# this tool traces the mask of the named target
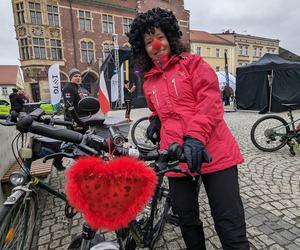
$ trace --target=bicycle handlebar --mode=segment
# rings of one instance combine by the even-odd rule
[[[17,129],[22,132],[29,132],[40,135],[59,140],[73,143],[78,145],[74,146],[80,150],[72,156],[75,158],[84,155],[101,155],[101,152],[110,152],[109,148],[111,148],[112,153],[117,156],[128,156],[136,158],[147,161],[156,161],[160,164],[165,165],[163,163],[174,162],[172,170],[163,167],[160,171],[164,173],[170,171],[176,170],[176,171],[190,176],[191,175],[178,167],[173,168],[178,165],[178,162],[187,162],[182,152],[182,148],[179,144],[175,143],[169,146],[168,150],[155,150],[145,153],[137,148],[126,148],[122,146],[115,145],[113,140],[110,141],[111,145],[109,145],[109,141],[97,135],[93,134],[87,134],[83,135],[75,131],[63,128],[59,128],[39,123],[35,121],[31,116],[27,115],[18,121],[17,125]]]
[[[55,139],[73,143],[80,143],[83,139],[83,135],[75,131],[69,130],[64,128],[60,128],[47,125],[34,121],[34,120],[31,116],[27,115],[18,121],[16,125],[17,129],[21,132],[25,133],[29,132],[40,135]]]

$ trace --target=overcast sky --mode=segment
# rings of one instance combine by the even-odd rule
[[[190,10],[191,29],[203,30],[212,33],[218,33],[227,29],[231,29],[238,33],[277,39],[280,39],[280,46],[300,55],[300,16],[299,12],[300,8],[300,0],[217,0],[185,0],[185,8]],[[11,0],[0,0],[0,8],[1,12],[0,19],[1,26],[0,41],[0,64],[19,64],[18,58],[19,58],[18,48],[14,27],[11,3]]]

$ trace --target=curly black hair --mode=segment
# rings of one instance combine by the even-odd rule
[[[154,34],[155,28],[159,28],[163,31],[167,38],[169,43],[172,54],[179,54],[186,50],[181,40],[182,32],[181,32],[176,18],[172,11],[163,9],[159,8],[154,8],[144,13],[139,13],[133,21],[130,27],[130,31],[126,34],[129,39],[129,43],[131,44],[132,58],[135,66],[139,68],[140,72],[143,74],[152,68],[153,63],[147,53],[145,48],[144,37],[145,34]]]

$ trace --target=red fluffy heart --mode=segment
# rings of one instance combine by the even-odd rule
[[[94,229],[100,228],[112,231],[125,227],[130,223],[143,208],[153,194],[157,179],[154,171],[150,167],[145,167],[144,162],[127,157],[121,157],[117,159],[106,162],[94,157],[81,158],[71,167],[67,173],[66,192],[69,203],[78,211],[82,213],[88,224]]]

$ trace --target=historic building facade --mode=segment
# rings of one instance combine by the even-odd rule
[[[227,53],[228,65],[228,72],[235,75],[235,67],[236,69],[235,60],[235,45],[234,43],[222,38],[204,31],[192,30],[190,32],[190,41],[191,53],[201,55],[206,62],[208,62],[215,71],[224,71],[225,67],[225,52]]]
[[[21,66],[24,72],[25,90],[33,101],[38,101],[50,98],[47,75],[49,67],[55,63],[59,63],[61,74],[61,83],[68,82],[68,70],[76,66],[82,73],[84,81],[94,95],[98,87],[99,71],[99,67],[110,51],[117,45],[121,47],[128,47],[129,45],[125,33],[129,30],[129,26],[138,12],[143,12],[157,6],[170,9],[176,14],[183,33],[183,39],[185,43],[189,44],[189,11],[185,10],[183,0],[74,0],[12,0],[16,35],[18,41]]]
[[[265,53],[279,54],[279,39],[274,39],[255,36],[250,35],[238,34],[234,32],[228,31],[223,32],[225,33],[214,34],[229,41],[235,44],[235,64],[237,68],[241,66],[246,65],[259,60]]]

